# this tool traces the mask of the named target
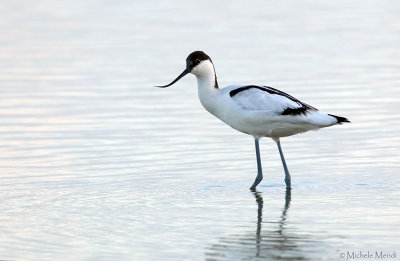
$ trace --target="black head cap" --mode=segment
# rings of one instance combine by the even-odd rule
[[[187,57],[186,62],[186,69],[174,80],[169,84],[160,86],[156,86],[156,87],[165,88],[170,86],[177,82],[180,79],[192,71],[192,69],[202,62],[203,61],[208,60],[212,63],[211,59],[208,55],[201,51],[196,51],[194,52],[193,52]],[[215,73],[215,69],[214,70],[215,82],[214,87],[218,88],[217,78]]]
[[[197,51],[193,52],[187,57],[186,62],[186,68],[190,71],[202,61],[206,60],[210,60],[211,61],[210,57],[202,51]]]

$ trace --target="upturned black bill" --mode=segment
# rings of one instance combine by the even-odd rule
[[[190,72],[188,69],[185,69],[176,79],[169,84],[168,85],[160,86],[156,86],[154,87],[164,88],[168,87],[172,85],[178,81],[180,79]]]

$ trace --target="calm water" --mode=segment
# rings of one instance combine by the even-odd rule
[[[13,260],[342,260],[341,254],[363,251],[396,253],[400,260],[400,135],[400,5],[398,1],[316,1],[286,2],[202,1],[197,3],[148,1],[6,1],[0,2],[0,118],[0,259]],[[207,113],[198,102],[196,80],[190,75],[170,89],[155,89],[152,85],[168,83],[184,69],[185,59],[190,51],[202,49],[213,58],[221,86],[236,83],[261,83],[281,89],[326,112],[348,117],[353,123],[283,139],[282,144],[293,180],[293,190],[287,194],[283,181],[284,175],[276,145],[268,139],[262,141],[262,156],[265,178],[255,195],[248,190],[256,175],[256,163],[252,138],[234,131]]]

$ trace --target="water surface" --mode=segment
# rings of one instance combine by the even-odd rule
[[[354,251],[395,251],[399,257],[400,136],[400,50],[400,7],[397,1],[303,1],[294,3],[257,1],[250,3],[230,1],[188,3],[184,1],[167,2],[145,1],[40,1],[31,2],[2,1],[0,7],[2,36],[0,42],[0,171],[0,259],[13,260],[341,260],[341,254]],[[184,69],[186,55],[197,49],[205,50],[213,59],[221,86],[236,83],[260,83],[278,88],[324,111],[349,118],[353,123],[282,139],[282,145],[292,176],[293,190],[287,193],[283,181],[284,175],[276,145],[267,138],[260,143],[265,178],[254,195],[248,189],[256,176],[256,163],[252,138],[236,132],[207,113],[198,101],[194,76],[188,76],[175,86],[167,89],[157,89],[152,86],[169,82]]]

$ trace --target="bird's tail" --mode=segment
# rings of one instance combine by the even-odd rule
[[[345,122],[349,122],[350,124],[350,122],[347,118],[343,117],[330,114],[327,115],[334,117],[337,121],[337,124],[341,124]]]

